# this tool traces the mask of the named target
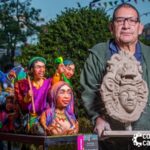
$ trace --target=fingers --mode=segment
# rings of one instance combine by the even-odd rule
[[[108,122],[101,118],[98,118],[96,121],[96,125],[94,129],[94,132],[98,134],[98,135],[102,140],[104,138],[103,133],[103,132],[107,130],[111,130],[110,124]]]
[[[110,131],[111,129],[110,125],[107,121],[105,124],[105,130],[106,130]]]

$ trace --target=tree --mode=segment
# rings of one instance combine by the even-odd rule
[[[27,63],[28,59],[36,55],[40,55],[46,58],[51,65],[52,67],[54,58],[55,58],[60,55],[64,57],[65,58],[69,58],[71,59],[81,68],[86,58],[88,53],[88,49],[90,48],[96,43],[105,41],[111,36],[108,27],[109,18],[104,11],[105,10],[99,9],[90,9],[86,7],[82,8],[78,7],[80,8],[66,8],[64,12],[61,13],[61,15],[57,15],[57,18],[54,20],[50,20],[46,25],[42,26],[42,31],[40,35],[39,33],[39,42],[36,46],[30,45],[26,45],[28,46],[24,48],[22,56],[18,59],[18,60],[25,64]]]
[[[51,69],[47,71],[51,77],[56,67],[54,63],[54,59],[59,56],[61,56],[65,59],[70,59],[74,62],[76,66],[76,70],[75,75],[73,81],[74,89],[76,94],[76,98],[80,100],[80,93],[79,78],[81,70],[89,52],[88,53],[88,49],[92,47],[95,43],[106,41],[111,36],[108,28],[109,16],[107,16],[105,12],[101,9],[91,9],[86,7],[82,8],[78,7],[80,8],[66,8],[64,12],[57,16],[56,20],[50,20],[46,25],[42,27],[42,31],[43,31],[39,36],[39,42],[37,46],[29,45],[23,49],[23,54],[19,59],[19,60],[22,64],[26,65],[30,58],[34,56],[42,56],[46,58],[48,63],[48,68],[50,68]],[[80,113],[84,112],[83,109],[80,109]]]
[[[19,2],[19,0],[10,0],[6,1],[1,1],[0,4],[0,38],[0,47],[3,48],[7,49],[7,55],[10,59],[11,63],[14,63],[15,51],[17,44],[25,44],[27,40],[27,38],[35,34],[38,34],[40,30],[38,29],[40,29],[37,24],[44,20],[44,19],[40,17],[40,14],[41,10],[37,9],[31,7],[31,0],[27,0],[23,2]]]

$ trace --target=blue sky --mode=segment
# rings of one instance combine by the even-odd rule
[[[60,12],[65,10],[65,7],[71,8],[73,7],[77,7],[77,3],[79,2],[80,3],[82,7],[86,6],[90,5],[88,4],[93,0],[32,0],[32,6],[34,7],[42,10],[41,15],[41,16],[45,18],[46,22],[47,21],[51,19],[55,19],[55,18],[57,14],[61,14],[62,13]],[[142,24],[150,23],[150,4],[150,0],[129,0],[131,1],[130,3],[132,4],[139,10],[140,14],[145,14],[145,15],[142,15],[141,20],[144,23]],[[109,4],[110,1],[114,3],[116,0],[104,0],[100,0],[100,3],[103,4],[103,2],[107,2],[107,6],[106,10],[113,7]],[[107,12],[109,13],[107,14],[111,15],[113,10],[113,9]],[[117,0],[118,2],[119,3],[121,3],[121,0]],[[146,13],[149,12],[146,16],[145,12]],[[114,4],[113,5],[114,7]]]
[[[38,8],[42,10],[42,16],[47,20],[52,19],[56,17],[56,14],[60,14],[61,11],[63,11],[65,7],[69,7],[69,8],[73,7],[77,7],[77,2],[80,2],[82,6],[85,6],[89,4],[90,0],[77,0],[79,1],[75,0],[32,0],[32,6],[35,6],[33,7]]]

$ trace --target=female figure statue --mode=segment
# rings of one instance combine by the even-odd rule
[[[67,83],[63,81],[59,81],[53,85],[51,90],[50,93],[50,97],[51,99],[50,104],[50,108],[43,112],[40,118],[40,122],[42,126],[46,132],[47,135],[64,135],[77,134],[78,132],[78,122],[76,119],[74,112],[74,101],[73,92],[71,88]]]

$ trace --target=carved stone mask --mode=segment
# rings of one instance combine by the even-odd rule
[[[140,62],[138,62],[134,56],[131,56],[126,53],[120,50],[119,54],[114,54],[108,62],[107,65],[107,72],[103,79],[103,81],[100,89],[100,93],[103,101],[105,105],[106,110],[109,116],[123,123],[127,123],[135,121],[139,118],[141,114],[145,107],[148,97],[148,90],[146,82],[142,79],[142,68],[140,64]]]

